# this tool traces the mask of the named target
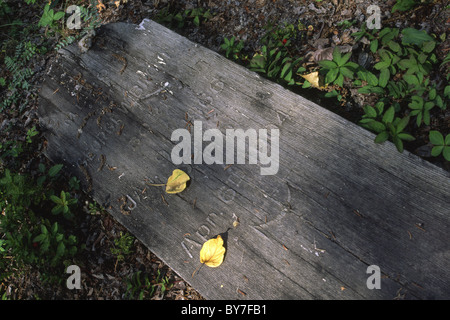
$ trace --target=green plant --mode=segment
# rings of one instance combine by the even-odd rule
[[[30,139],[38,134],[40,133],[37,131],[35,126],[32,127],[32,128],[27,131],[26,140],[27,143],[32,143],[32,139]]]
[[[413,8],[417,5],[418,1],[416,0],[397,0],[391,11],[393,13],[396,11],[407,11]]]
[[[348,78],[353,79],[356,70],[359,66],[355,63],[350,61],[349,60],[351,56],[351,52],[346,53],[342,56],[340,51],[338,47],[336,46],[333,51],[333,60],[323,60],[318,62],[321,67],[322,67],[326,74],[325,79],[325,83],[330,84],[335,84],[342,87],[344,83],[344,78]]]
[[[187,9],[183,11],[175,13],[171,12],[170,6],[167,6],[158,13],[156,20],[159,23],[167,24],[171,26],[175,24],[179,28],[183,28],[186,23],[191,21],[195,26],[199,27],[202,21],[206,21],[212,18],[213,16],[210,11],[203,8],[199,8]]]
[[[119,238],[114,239],[114,247],[110,249],[112,254],[116,256],[116,258],[115,269],[116,269],[118,262],[124,260],[125,256],[131,253],[132,252],[132,248],[131,248],[134,242],[134,237],[127,233],[123,234],[124,233],[120,232]]]
[[[37,186],[42,187],[46,181],[47,180],[54,181],[58,176],[58,175],[63,167],[63,165],[61,164],[57,164],[51,167],[47,173],[48,174],[45,173],[46,169],[45,165],[41,163],[40,163],[38,167],[38,171],[41,175],[37,178]]]
[[[417,116],[416,121],[416,123],[419,128],[420,124],[421,126],[422,120],[425,125],[429,125],[430,123],[430,110],[435,106],[434,102],[429,101],[425,102],[424,103],[424,99],[420,96],[416,95],[412,97],[412,102],[407,105],[413,110],[410,113],[411,116]]]
[[[29,79],[33,74],[33,72],[30,68],[26,66],[27,62],[37,53],[37,47],[29,41],[25,42],[20,42],[16,47],[14,56],[5,56],[5,67],[12,76],[12,78],[8,85],[8,89],[9,93],[5,99],[0,104],[0,111],[2,111],[13,104],[20,102],[30,88]],[[20,109],[21,109],[24,104],[20,104]]]
[[[384,112],[384,102],[379,101],[374,107],[367,105],[364,108],[365,113],[360,123],[364,127],[369,129],[377,133],[375,140],[376,143],[382,143],[391,138],[396,147],[399,152],[403,152],[404,147],[403,145],[403,141],[412,141],[416,139],[413,136],[403,131],[409,123],[409,116],[401,118],[395,117],[395,107],[391,106]]]
[[[50,8],[50,4],[47,3],[44,8],[44,10],[39,22],[38,21],[38,26],[42,27],[46,27],[55,28],[55,22],[59,20],[65,15],[65,11],[60,11],[55,13],[54,11],[55,10]]]
[[[238,42],[240,43],[235,44],[235,38],[234,36],[230,39],[224,38],[224,42],[221,46],[221,50],[225,50],[225,55],[228,59],[230,56],[235,60],[239,59],[239,57],[240,53],[244,46],[244,41],[242,40]]]
[[[0,262],[2,279],[24,265],[28,265],[40,271],[43,280],[56,281],[63,280],[56,274],[62,274],[62,267],[70,262],[78,251],[77,238],[73,235],[66,233],[58,222],[52,222],[43,216],[36,215],[34,209],[41,213],[49,206],[45,196],[48,191],[36,183],[35,179],[23,174],[13,173],[7,168],[0,179],[0,209],[2,213],[0,217],[0,233],[2,234],[0,255],[8,254],[11,258]]]
[[[67,219],[71,219],[73,218],[73,214],[70,209],[70,205],[71,206],[77,203],[77,199],[75,198],[70,198],[70,193],[65,192],[61,190],[60,197],[53,195],[50,196],[50,199],[57,205],[51,210],[52,214],[56,215],[62,213],[65,218]]]
[[[147,274],[142,274],[142,272],[138,271],[131,276],[127,281],[127,287],[126,294],[129,299],[135,299],[142,300],[147,297],[152,297],[155,293],[159,287],[161,295],[165,295],[163,294],[174,285],[170,283],[170,279],[166,276],[162,277],[159,269],[155,278],[152,282],[149,278]]]
[[[76,254],[77,250],[77,239],[74,235],[70,235],[67,237],[65,237],[64,232],[57,222],[53,223],[49,229],[48,227],[50,224],[46,221],[40,225],[40,233],[32,239],[34,245],[35,243],[39,243],[39,249],[41,254],[51,256],[50,262],[50,266],[57,266],[63,259],[68,257],[72,257]]]
[[[251,70],[265,74],[269,78],[285,82],[289,85],[300,84],[296,80],[296,76],[306,70],[301,64],[303,57],[296,56],[295,52],[296,50],[293,44],[293,40],[297,39],[297,31],[293,24],[285,24],[284,27],[275,27],[271,25],[267,26],[268,31],[262,39],[263,44],[260,51],[254,55],[250,61],[249,66]],[[301,27],[300,22],[298,28],[299,30]]]
[[[442,134],[438,131],[433,130],[429,132],[429,138],[430,142],[434,145],[431,152],[432,156],[436,157],[440,155],[442,152],[442,154],[445,159],[445,160],[450,161],[450,134],[449,134],[444,138]]]

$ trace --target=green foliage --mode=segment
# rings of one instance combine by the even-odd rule
[[[202,8],[187,9],[183,11],[175,13],[171,11],[170,6],[167,6],[159,12],[155,20],[159,23],[165,24],[171,26],[175,26],[178,28],[183,28],[187,22],[192,22],[195,26],[199,27],[201,23],[206,21],[212,18],[213,16],[211,12]]]
[[[420,96],[416,95],[412,97],[412,102],[407,105],[413,110],[410,113],[411,116],[417,116],[416,121],[416,123],[418,127],[422,124],[422,119],[425,125],[429,125],[430,123],[430,110],[436,105],[431,101],[424,102],[424,99]]]
[[[27,143],[32,143],[32,139],[30,139],[38,134],[40,133],[37,131],[35,126],[32,127],[32,128],[27,131],[26,140]]]
[[[13,104],[17,104],[23,100],[26,93],[30,88],[29,80],[33,74],[33,71],[27,66],[27,62],[35,55],[38,50],[36,46],[29,41],[25,42],[20,42],[16,47],[14,57],[6,56],[4,61],[6,68],[11,75],[11,81],[7,84],[9,93],[6,97],[0,104],[0,112]]]
[[[397,11],[407,11],[413,8],[417,5],[418,1],[416,0],[397,0],[395,5],[393,7],[391,12],[393,13]]]
[[[173,286],[167,276],[162,277],[160,272],[161,271],[157,270],[157,274],[155,280],[150,280],[147,274],[142,274],[142,271],[138,271],[131,276],[127,281],[127,285],[126,296],[130,299],[135,299],[142,300],[146,298],[151,298],[156,292],[159,287],[161,295],[164,295],[165,291],[169,289]]]
[[[49,205],[48,195],[54,192],[49,186],[38,184],[35,178],[24,174],[14,173],[6,168],[0,179],[0,209],[2,213],[0,217],[0,233],[3,234],[2,239],[0,257],[5,254],[13,258],[6,261],[0,258],[0,281],[24,265],[28,265],[39,270],[44,280],[55,281],[63,280],[57,274],[63,274],[62,269],[74,258],[80,247],[77,243],[77,238],[73,235],[66,233],[59,221],[50,221],[45,212]]]
[[[50,199],[56,204],[51,211],[54,215],[60,214],[61,212],[66,219],[71,219],[73,218],[73,214],[70,210],[70,206],[76,205],[77,201],[78,200],[74,198],[70,199],[70,193],[67,193],[61,190],[60,197],[53,195],[50,196]]]
[[[237,43],[235,42],[235,38],[234,36],[230,39],[224,38],[224,42],[221,46],[221,50],[225,50],[225,55],[228,59],[230,56],[235,60],[236,60],[240,58],[240,53],[244,46],[244,41],[242,40]]]
[[[40,20],[37,26],[44,27],[56,28],[55,22],[59,20],[65,15],[64,11],[60,11],[55,13],[54,11],[55,10],[50,8],[50,4],[47,3],[44,8],[44,10]]]
[[[75,256],[77,252],[77,238],[73,235],[69,235],[67,238],[64,234],[64,230],[55,222],[48,228],[50,222],[44,221],[40,226],[40,233],[32,239],[33,245],[38,243],[40,253],[45,255],[51,257],[49,262],[50,266],[55,267],[59,264],[66,258]]]
[[[372,31],[362,30],[354,35],[360,40],[363,36],[371,40],[369,49],[378,58],[371,71],[360,68],[357,72],[357,78],[353,85],[361,85],[357,92],[365,94],[377,94],[382,102],[390,103],[394,107],[384,119],[392,121],[390,126],[387,121],[374,120],[383,116],[382,109],[378,103],[375,107],[365,106],[364,110],[365,114],[360,124],[377,133],[376,142],[382,142],[391,137],[399,150],[404,150],[402,141],[410,141],[415,138],[403,131],[409,123],[405,120],[415,116],[415,126],[419,128],[422,124],[431,125],[431,113],[434,107],[438,107],[444,111],[447,107],[446,99],[450,93],[450,88],[438,89],[435,74],[431,73],[439,67],[437,58],[434,52],[437,45],[437,40],[422,30],[417,30],[413,28],[406,28],[401,31],[396,28],[384,28],[379,31]],[[445,68],[445,59],[439,66]],[[403,113],[402,117],[396,117],[397,113]]]
[[[132,246],[134,242],[134,237],[127,233],[123,234],[121,231],[120,234],[119,238],[114,239],[114,247],[110,249],[112,254],[116,256],[116,261],[115,266],[116,268],[118,261],[123,261],[126,255],[130,254],[132,251]]]
[[[395,145],[398,151],[402,152],[404,148],[403,145],[403,141],[412,141],[416,139],[413,136],[403,131],[409,123],[409,115],[401,119],[395,116],[395,107],[391,106],[384,112],[385,103],[380,101],[373,107],[368,105],[363,108],[365,113],[360,122],[361,126],[369,129],[377,133],[375,140],[376,143],[382,143],[390,138]]]
[[[438,131],[433,130],[429,132],[429,137],[430,141],[434,146],[431,152],[432,156],[436,157],[442,154],[444,158],[448,161],[450,161],[450,134],[449,134],[444,138],[442,134]]]
[[[344,83],[344,78],[354,79],[355,70],[359,67],[356,63],[349,61],[351,56],[351,52],[347,53],[342,56],[338,47],[335,47],[333,53],[333,60],[325,60],[319,61],[319,64],[323,69],[326,73],[325,79],[325,83],[330,84],[335,84],[342,87]]]
[[[293,24],[287,24],[283,27],[267,26],[268,31],[262,39],[263,46],[261,47],[261,51],[255,54],[251,60],[249,66],[251,70],[265,74],[269,78],[283,82],[289,85],[299,84],[296,78],[301,72],[305,71],[305,69],[301,64],[303,57],[299,57],[294,54],[295,50],[293,43],[294,39],[298,39],[297,31]],[[300,23],[298,28],[301,28]]]

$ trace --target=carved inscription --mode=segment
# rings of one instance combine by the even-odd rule
[[[219,223],[219,219],[223,218],[224,215],[222,211],[219,213],[210,213],[206,219],[206,223],[200,225],[198,229],[192,234],[186,234],[181,242],[181,245],[184,250],[191,259],[193,258],[192,252],[194,249],[194,247],[201,248],[202,244],[207,241],[209,237],[214,235],[214,230]]]

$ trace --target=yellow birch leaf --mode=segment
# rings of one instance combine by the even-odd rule
[[[223,239],[219,234],[215,239],[211,239],[205,242],[202,247],[200,253],[200,262],[210,267],[216,267],[220,266],[223,261],[226,250],[223,245]]]
[[[184,171],[177,169],[175,169],[172,174],[168,179],[166,186],[166,192],[170,194],[173,194],[181,192],[186,188],[186,184],[190,179],[190,178]]]

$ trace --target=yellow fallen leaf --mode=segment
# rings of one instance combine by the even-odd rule
[[[215,238],[209,240],[204,243],[200,252],[200,262],[210,267],[216,267],[220,266],[223,261],[226,250],[223,245],[223,238],[219,235]]]
[[[190,179],[190,178],[184,171],[177,169],[175,169],[172,174],[168,179],[167,183],[166,184],[166,192],[170,194],[173,194],[181,192],[186,188],[186,184]]]
[[[319,81],[319,72],[316,71],[306,75],[303,75],[301,76],[309,82],[310,82],[312,86],[316,88],[320,88]]]

